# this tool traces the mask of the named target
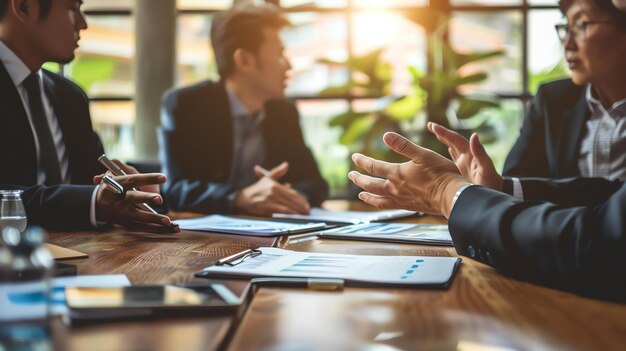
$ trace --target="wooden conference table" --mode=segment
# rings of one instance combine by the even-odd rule
[[[622,350],[626,344],[626,305],[593,300],[511,279],[480,263],[465,257],[460,270],[449,290],[348,288],[340,292],[325,292],[297,289],[261,288],[240,316],[224,315],[162,319],[153,321],[107,323],[69,328],[56,319],[53,327],[55,348],[59,350],[212,350],[216,349],[245,350],[538,350],[547,349],[572,350]],[[65,261],[77,265],[79,274],[126,274],[133,284],[176,284],[207,281],[192,277],[194,273],[225,256],[249,248],[270,245],[300,251],[381,255],[408,255],[457,256],[454,248],[350,241],[322,240],[310,235],[275,238],[258,238],[184,231],[172,237],[126,233],[120,229],[109,232],[50,232],[51,243],[88,253],[90,258]],[[227,281],[227,285],[235,292],[243,295],[249,286],[245,281]],[[364,209],[360,203],[328,202],[328,207]],[[415,222],[442,222],[441,218],[426,217],[405,220]]]

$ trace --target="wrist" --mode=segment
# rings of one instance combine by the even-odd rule
[[[467,182],[462,176],[458,175],[449,179],[444,187],[441,193],[440,202],[440,213],[447,218],[449,218],[452,208],[455,196],[455,195],[459,189],[467,185],[471,185],[471,183]]]

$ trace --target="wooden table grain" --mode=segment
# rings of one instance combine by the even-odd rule
[[[348,288],[340,292],[323,292],[293,289],[260,288],[240,320],[227,316],[180,318],[143,322],[110,323],[76,328],[63,326],[60,322],[54,325],[55,345],[59,350],[211,350],[225,347],[231,350],[562,350],[621,350],[626,342],[626,305],[595,300],[509,278],[478,262],[463,257],[463,263],[449,290],[421,289]],[[300,235],[273,239],[184,232],[174,237],[134,234],[117,230],[111,232],[51,233],[51,243],[89,253],[89,259],[66,261],[77,265],[81,274],[124,273],[135,284],[187,283],[193,280],[193,273],[213,263],[216,259],[247,248],[272,245],[298,251],[379,255],[457,256],[454,248],[432,246],[319,239],[312,235]],[[327,205],[335,209],[364,209],[363,204],[336,202]],[[242,280],[227,283],[237,293],[242,293],[248,285]],[[403,221],[446,222],[441,218],[411,218]]]
[[[464,257],[461,267],[449,290],[419,289],[383,289],[347,288],[341,292],[322,292],[292,289],[265,288],[258,291],[228,350],[507,350],[623,350],[626,344],[626,305],[595,300],[513,279],[499,273],[489,266]],[[279,247],[297,251],[373,255],[400,255],[457,256],[454,248],[433,246],[321,239],[308,235],[285,237],[277,243]],[[408,221],[444,222],[443,218],[427,217]]]
[[[194,278],[194,273],[214,263],[218,259],[246,249],[273,245],[275,238],[242,237],[238,236],[184,231],[175,235],[167,235],[131,233],[118,228],[108,232],[60,232],[50,233],[50,243],[88,253],[88,258],[62,261],[77,266],[79,274],[126,274],[132,284],[168,284],[207,283],[205,279]],[[235,316],[221,315],[202,317],[161,319],[152,321],[118,322],[104,323],[86,326],[66,327],[59,318],[53,321],[54,346],[56,350],[96,351],[131,350],[214,350],[223,348],[222,344],[235,321]],[[241,296],[247,290],[249,284],[245,281],[224,281],[232,291]]]

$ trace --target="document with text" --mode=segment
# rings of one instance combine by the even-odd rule
[[[303,223],[295,223],[265,220],[246,219],[219,215],[212,215],[196,218],[179,220],[175,221],[180,227],[180,229],[189,230],[236,234],[255,236],[272,236],[302,233],[325,228],[326,224],[321,222]]]
[[[423,286],[444,288],[449,285],[462,259],[455,257],[392,256],[374,256],[302,252],[266,247],[261,247],[261,254],[248,257],[235,265],[211,266],[198,273],[197,276],[213,278],[264,277],[336,278],[346,280],[346,285],[359,286],[388,286],[411,287]]]
[[[273,218],[293,219],[302,220],[319,221],[331,223],[356,224],[363,223],[367,223],[394,219],[412,216],[418,213],[414,211],[400,210],[366,211],[331,211],[320,208],[311,208],[309,215],[289,214],[277,213],[273,214]]]
[[[368,224],[359,224],[346,226],[323,231],[317,235],[321,238],[372,241],[391,242],[451,246],[453,243],[447,225],[431,224],[390,223],[370,223]]]

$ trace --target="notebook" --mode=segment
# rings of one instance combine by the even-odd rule
[[[418,213],[414,211],[400,210],[366,211],[330,211],[319,208],[312,208],[308,215],[291,214],[277,213],[273,214],[273,218],[290,219],[317,221],[332,223],[352,224],[367,223],[394,219],[412,216]]]
[[[262,247],[257,250],[257,254],[241,258],[232,265],[210,266],[195,275],[207,278],[276,277],[311,278],[329,278],[344,279],[347,286],[385,286],[408,287],[427,287],[448,288],[462,259],[455,257],[390,256],[375,256],[321,253],[300,252],[268,247]]]
[[[301,233],[325,228],[326,224],[321,222],[303,223],[294,223],[266,220],[257,220],[240,218],[218,215],[211,215],[207,216],[189,219],[176,220],[181,229],[199,231],[215,232],[231,234],[236,234],[254,236],[274,236]]]
[[[373,241],[390,242],[452,246],[453,244],[447,225],[429,224],[388,223],[371,223],[369,224],[360,224],[345,226],[324,231],[318,234],[319,238]]]

